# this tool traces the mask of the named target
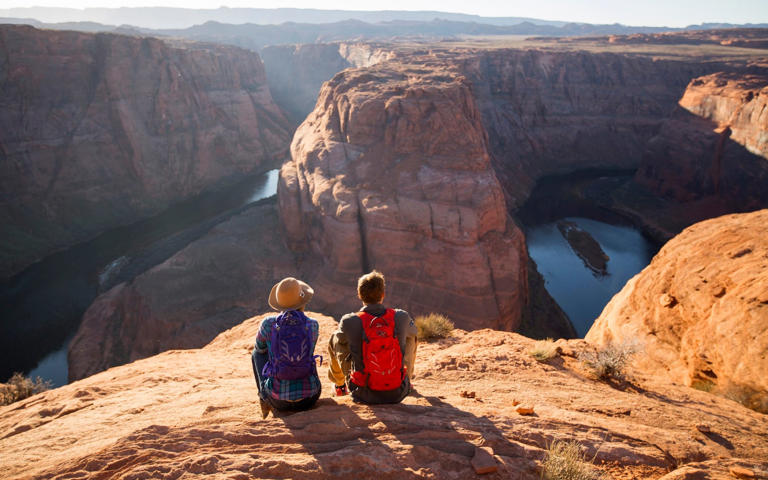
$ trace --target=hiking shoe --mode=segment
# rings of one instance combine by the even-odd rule
[[[335,388],[336,396],[343,396],[348,394],[346,384],[341,384],[343,385],[337,386]]]
[[[262,398],[261,397],[259,398],[261,411],[262,419],[266,419],[272,409],[270,403]]]

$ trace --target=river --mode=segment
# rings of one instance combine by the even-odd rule
[[[98,294],[121,282],[127,281],[167,259],[219,223],[249,207],[275,195],[277,189],[278,169],[247,177],[227,188],[204,193],[175,205],[156,216],[105,232],[93,239],[47,257],[0,285],[0,303],[3,307],[0,329],[0,381],[5,381],[16,370],[32,377],[39,376],[56,387],[67,383],[67,349],[85,311]]]
[[[592,236],[599,244],[610,259],[607,263],[607,275],[598,275],[593,273],[574,252],[557,227],[557,221],[526,227],[526,235],[529,254],[536,263],[539,271],[544,278],[547,290],[569,317],[580,337],[584,336],[610,299],[623,287],[630,278],[647,266],[656,250],[655,246],[636,229],[630,226],[615,225],[582,217],[566,217],[564,219],[575,223]]]

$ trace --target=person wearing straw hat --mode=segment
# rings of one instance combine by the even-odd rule
[[[306,316],[303,311],[315,292],[307,283],[289,276],[275,284],[270,291],[268,302],[271,307],[282,313],[264,319],[259,328],[252,357],[254,375],[258,386],[262,417],[266,418],[271,410],[304,410],[312,407],[321,394],[321,383],[318,376],[314,352],[319,333],[319,326],[317,321]]]

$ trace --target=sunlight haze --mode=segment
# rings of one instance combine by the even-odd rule
[[[441,1],[419,1],[393,0],[386,2],[359,2],[344,0],[330,0],[322,2],[296,0],[290,2],[270,1],[256,2],[244,0],[136,0],[45,0],[36,6],[71,8],[108,8],[161,6],[196,9],[214,9],[224,5],[233,8],[289,8],[355,10],[424,10],[473,14],[488,17],[499,17],[508,16],[600,24],[617,23],[633,25],[681,27],[701,23],[732,23],[736,24],[768,22],[768,3],[764,0],[742,0],[725,3],[713,0],[694,0],[672,1],[665,0],[629,1],[597,0],[576,2],[567,0],[553,0],[540,2],[526,1],[512,1],[502,2],[487,0],[469,2],[453,0]],[[30,2],[22,0],[9,0],[4,2],[3,8],[30,7]]]

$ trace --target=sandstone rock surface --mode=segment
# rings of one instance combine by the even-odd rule
[[[634,478],[726,478],[730,467],[747,468],[762,475],[768,470],[768,429],[763,416],[732,401],[640,374],[629,388],[621,389],[585,377],[575,359],[560,358],[548,365],[537,362],[527,354],[534,341],[513,333],[484,330],[469,333],[457,330],[453,337],[418,347],[414,392],[398,405],[367,406],[353,403],[349,397],[331,397],[326,363],[318,369],[323,382],[323,396],[313,410],[261,420],[250,362],[250,350],[261,318],[257,316],[223,333],[204,348],[172,351],[112,369],[0,409],[0,465],[4,478],[278,478],[436,478],[474,478],[472,459],[478,447],[493,452],[498,469],[483,478],[538,479],[546,448],[554,439],[578,441],[600,469],[618,480]],[[326,339],[336,325],[330,317],[309,313],[321,322],[320,339]],[[535,415],[519,416],[512,407],[514,398],[537,407]],[[693,426],[704,421],[712,426],[709,434],[692,431]],[[583,341],[568,341],[568,346],[578,352],[587,347]],[[462,398],[459,391],[468,388],[477,392],[477,398]]]
[[[243,318],[268,309],[267,298],[271,287],[283,277],[295,274],[297,268],[293,257],[281,238],[275,203],[251,207],[242,214],[222,223],[163,263],[140,275],[130,282],[120,284],[98,297],[85,313],[81,324],[69,347],[68,358],[70,380],[76,380],[106,369],[175,348],[195,348],[204,346],[221,332],[240,322]]]
[[[636,276],[611,300],[586,336],[587,341],[598,344],[638,341],[644,348],[644,352],[638,355],[638,367],[656,375],[666,375],[675,382],[707,389],[738,399],[758,410],[768,411],[768,327],[768,209],[751,213],[724,216],[693,225],[668,242],[654,258],[649,266]]]
[[[281,161],[289,141],[289,123],[271,98],[261,60],[256,53],[225,46],[186,44],[173,47],[157,39],[117,35],[41,30],[25,26],[0,26],[0,73],[0,193],[0,277],[8,276],[45,255],[88,238],[108,228],[127,224],[159,211],[170,204],[248,173],[263,172]]]
[[[437,61],[425,65],[420,57],[416,63],[384,62],[363,70],[345,70],[324,85],[315,109],[297,130],[291,147],[292,159],[282,167],[278,191],[280,215],[291,248],[317,260],[302,267],[317,291],[318,307],[336,316],[358,307],[354,294],[357,276],[374,268],[386,272],[390,302],[408,310],[447,312],[458,325],[467,328],[491,327],[512,330],[519,325],[521,313],[527,302],[527,255],[522,234],[507,213],[503,192],[492,168],[487,135],[469,85],[452,65]]]

